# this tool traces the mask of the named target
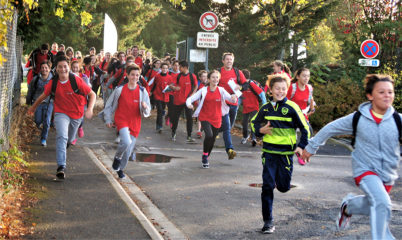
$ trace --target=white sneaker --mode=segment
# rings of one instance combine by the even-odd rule
[[[242,144],[246,144],[249,138],[249,136],[245,137],[247,138],[242,138],[241,143]]]
[[[354,195],[350,193],[345,197],[343,198],[337,218],[336,223],[337,230],[344,230],[350,227],[350,221],[352,214],[349,214],[346,212],[347,208],[347,201],[354,197]]]
[[[120,143],[120,137],[118,135],[115,140],[115,143]]]

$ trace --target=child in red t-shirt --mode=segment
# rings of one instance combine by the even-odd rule
[[[58,166],[56,176],[60,179],[65,179],[66,157],[66,149],[76,137],[75,137],[79,126],[84,116],[84,107],[87,102],[86,96],[89,97],[87,109],[85,111],[85,116],[90,119],[93,114],[93,109],[96,99],[96,95],[86,83],[80,78],[74,75],[70,76],[70,69],[67,58],[64,54],[56,58],[56,71],[57,75],[46,85],[43,94],[39,96],[33,105],[28,111],[29,116],[33,114],[40,103],[51,94],[53,81],[58,80],[54,96],[54,110],[55,114],[54,118],[54,122],[57,134],[56,139],[56,157]],[[75,93],[70,82],[70,77],[74,77],[79,91],[79,93]]]
[[[160,133],[162,132],[162,123],[163,115],[165,110],[166,104],[169,100],[168,97],[169,97],[168,93],[164,93],[165,88],[170,84],[171,84],[171,77],[168,73],[169,70],[168,63],[162,63],[161,66],[161,73],[155,76],[154,81],[153,87],[151,91],[154,99],[157,110],[156,129],[157,132]]]
[[[141,116],[149,117],[151,108],[148,93],[145,88],[141,87],[138,83],[141,72],[140,68],[136,65],[130,65],[126,68],[128,83],[115,89],[106,104],[104,111],[104,117],[107,127],[111,128],[113,125],[112,120],[112,116],[114,112],[114,124],[119,132],[120,140],[114,159],[112,167],[116,171],[120,179],[125,177],[123,170],[126,166],[131,155],[134,149],[136,140],[140,132],[141,126]]]
[[[309,69],[305,68],[300,68],[295,72],[295,77],[292,81],[292,83],[289,88],[287,94],[287,98],[295,103],[299,106],[303,113],[309,125],[310,132],[312,132],[312,128],[308,121],[309,121],[308,117],[314,113],[315,109],[313,97],[313,90],[312,85],[308,84],[310,77],[310,73]],[[298,155],[296,154],[300,165],[305,165],[305,161]]]
[[[220,74],[218,70],[213,70],[208,75],[209,86],[202,88],[186,100],[186,104],[188,108],[193,109],[192,103],[196,101],[200,101],[198,106],[193,116],[198,118],[201,123],[203,131],[205,132],[205,137],[203,146],[202,165],[203,168],[209,168],[209,163],[208,158],[213,148],[215,140],[222,123],[222,116],[228,113],[229,109],[225,101],[229,101],[234,103],[237,102],[237,98],[235,94],[231,95],[222,87],[217,87],[220,79]]]

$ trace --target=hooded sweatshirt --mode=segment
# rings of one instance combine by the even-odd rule
[[[365,102],[359,106],[359,110],[362,114],[360,118],[356,129],[355,148],[352,154],[352,163],[353,177],[357,177],[368,171],[376,173],[386,185],[393,185],[395,180],[398,178],[397,170],[399,166],[400,156],[400,146],[397,126],[392,115],[395,111],[393,107],[388,108],[381,121],[378,125],[371,115],[370,110],[373,105],[369,102]],[[336,135],[352,135],[353,129],[352,124],[354,112],[346,116],[336,120],[328,124],[317,133],[314,137],[310,139],[306,149],[309,153],[315,154],[319,147],[325,144],[326,140],[330,137]],[[401,114],[398,115],[402,118]]]

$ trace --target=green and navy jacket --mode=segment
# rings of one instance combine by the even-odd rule
[[[270,101],[262,106],[256,115],[251,119],[251,128],[257,137],[263,137],[263,147],[262,151],[268,153],[284,155],[293,155],[296,148],[296,129],[299,128],[301,132],[301,138],[298,147],[304,149],[307,144],[310,137],[310,133],[308,124],[301,110],[297,104],[292,101],[285,98],[281,101],[278,101],[274,106],[272,103],[272,97]],[[266,135],[260,133],[260,128],[266,125],[268,121],[270,122],[272,135],[264,134]]]

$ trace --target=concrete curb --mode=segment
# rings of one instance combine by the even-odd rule
[[[164,239],[157,229],[154,226],[130,197],[119,183],[107,169],[103,165],[100,161],[95,155],[88,147],[84,147],[85,151],[91,159],[105,175],[113,187],[122,199],[127,205],[133,214],[138,220],[150,237],[155,240],[162,240]]]
[[[151,235],[152,239],[188,239],[188,237],[180,230],[161,212],[135,183],[128,177],[121,181],[120,182],[115,179],[111,173],[112,170],[104,166],[111,166],[112,162],[111,158],[108,155],[103,149],[88,149],[91,153],[100,157],[96,159],[102,167],[107,173],[119,186],[124,192],[127,197],[129,197],[131,202],[133,202],[143,216],[152,227],[152,230],[157,232],[160,238],[155,238]],[[144,223],[139,219],[142,225]],[[147,232],[149,233],[147,229],[144,227]],[[141,207],[140,211],[139,205]]]

